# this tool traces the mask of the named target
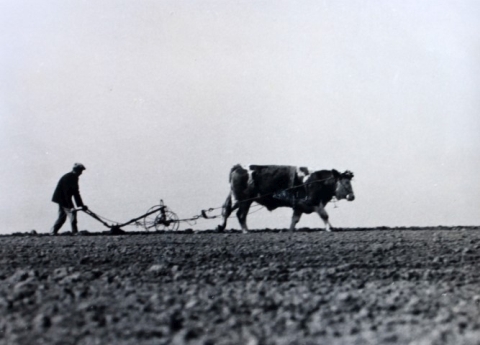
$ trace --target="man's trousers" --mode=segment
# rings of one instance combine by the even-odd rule
[[[59,230],[65,222],[68,215],[69,221],[70,219],[72,233],[75,234],[78,232],[77,223],[77,212],[72,212],[70,208],[64,207],[60,205],[59,204],[58,218],[55,223],[51,230],[52,235],[53,234],[57,234]]]

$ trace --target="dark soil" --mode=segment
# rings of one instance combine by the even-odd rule
[[[234,233],[193,233],[77,236],[0,236],[0,344],[236,344],[480,344],[480,228],[428,229],[403,229],[344,231],[329,233],[319,231]]]

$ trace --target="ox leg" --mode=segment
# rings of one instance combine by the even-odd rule
[[[295,229],[296,224],[298,223],[301,217],[302,213],[301,211],[295,210],[294,211],[292,217],[290,228],[290,232],[293,232]]]
[[[317,212],[322,220],[324,221],[325,225],[325,230],[329,232],[331,231],[331,225],[329,221],[329,217],[322,203],[320,205],[317,210]]]
[[[250,206],[252,202],[251,201],[247,201],[245,202],[240,202],[238,206],[237,217],[241,226],[243,234],[248,232],[248,228],[246,222],[247,217]]]
[[[218,231],[224,231],[226,227],[228,219],[233,211],[238,207],[238,203],[232,206],[232,202],[231,193],[230,193],[227,198],[222,208],[222,214],[223,220],[222,224],[218,225],[217,228]]]

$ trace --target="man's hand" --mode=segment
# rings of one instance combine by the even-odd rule
[[[88,210],[88,208],[85,204],[84,206],[83,204],[82,209],[84,211]]]

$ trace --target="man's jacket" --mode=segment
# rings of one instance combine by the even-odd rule
[[[79,192],[79,186],[78,184],[79,176],[73,173],[74,172],[69,172],[63,176],[59,181],[52,197],[52,201],[59,204],[60,206],[69,208],[73,208],[74,206],[72,201],[72,197],[74,197],[77,208],[83,206],[83,202]]]

